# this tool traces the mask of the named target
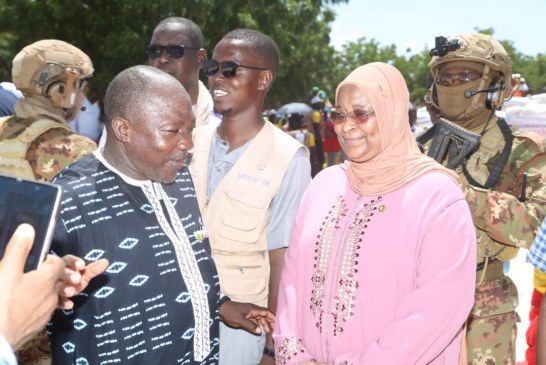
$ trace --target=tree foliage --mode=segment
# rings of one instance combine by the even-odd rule
[[[261,0],[257,1],[235,0],[155,0],[0,0],[0,15],[3,20],[0,25],[0,80],[10,80],[11,61],[17,52],[25,46],[40,39],[57,38],[73,44],[88,54],[94,62],[95,72],[93,82],[102,92],[116,73],[130,66],[146,62],[143,51],[157,23],[168,16],[182,16],[192,20],[199,25],[205,36],[205,46],[210,55],[215,44],[227,32],[236,28],[248,28],[259,29],[275,39],[281,51],[281,67],[279,76],[270,94],[270,104],[276,105],[282,102],[306,98],[307,92],[313,83],[326,83],[328,76],[326,66],[332,64],[334,50],[329,44],[330,25],[334,19],[334,14],[326,5],[347,2],[347,0]]]
[[[525,77],[527,83],[530,89],[531,93],[537,93],[542,92],[543,87],[546,87],[546,54],[539,54],[535,57],[532,57],[519,52],[513,42],[508,40],[499,40],[507,52],[511,56],[512,62],[512,72],[517,73]],[[491,28],[483,29],[475,28],[476,31],[482,33],[494,36],[494,30]]]
[[[389,62],[401,70],[407,81],[412,101],[420,103],[425,92],[425,85],[430,57],[426,48],[411,55],[406,49],[401,56],[394,45],[381,45],[374,39],[363,38],[347,43],[337,52],[330,44],[330,31],[335,15],[329,6],[336,3],[345,3],[349,0],[184,0],[44,0],[0,0],[0,81],[9,80],[11,76],[11,61],[17,52],[25,46],[40,39],[53,38],[64,40],[80,48],[92,58],[96,70],[92,82],[102,93],[115,74],[132,65],[145,63],[144,48],[149,41],[154,27],[161,20],[169,16],[181,16],[191,19],[202,28],[205,38],[205,47],[211,56],[214,45],[230,30],[240,27],[258,29],[271,36],[278,43],[281,53],[280,72],[267,100],[267,107],[276,107],[291,101],[308,101],[310,87],[318,85],[332,98],[336,85],[352,70],[358,66],[373,61]],[[502,41],[513,59],[513,71],[524,75],[532,91],[539,91],[546,83],[546,55],[540,54],[535,57],[522,55],[510,41]],[[483,32],[494,33],[491,28]]]

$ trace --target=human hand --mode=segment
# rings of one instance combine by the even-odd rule
[[[261,360],[259,364],[260,365],[274,365],[275,363],[275,359],[273,357],[269,356],[263,355]]]
[[[234,328],[241,328],[251,333],[258,335],[262,334],[260,323],[264,328],[267,333],[273,332],[275,317],[268,309],[249,303],[242,303],[229,300],[220,306],[220,319],[228,326]]]
[[[268,309],[253,305],[253,309],[249,310],[245,315],[245,317],[255,323],[259,323],[263,328],[267,334],[271,334],[273,332],[276,318],[274,314]]]
[[[67,310],[72,309],[74,304],[69,298],[79,293],[84,290],[92,279],[105,271],[109,264],[108,260],[102,259],[93,262],[86,266],[84,260],[73,255],[67,255],[62,258],[66,266],[63,276],[63,284],[59,293],[59,306],[63,309]]]
[[[42,329],[49,320],[52,312],[57,307],[58,301],[57,294],[60,286],[65,265],[62,259],[49,254],[46,259],[41,265],[39,269],[24,273],[24,266],[33,243],[35,234],[33,227],[27,224],[22,224],[17,229],[7,245],[4,255],[0,263],[0,332],[7,340],[15,351]]]

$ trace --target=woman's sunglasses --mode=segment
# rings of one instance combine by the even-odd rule
[[[148,57],[152,59],[156,59],[160,57],[164,49],[169,58],[180,58],[184,56],[185,50],[193,50],[197,51],[201,49],[198,47],[192,47],[181,45],[170,45],[164,46],[151,44],[151,45],[146,46],[146,53]]]
[[[236,70],[241,67],[255,70],[259,70],[264,71],[268,69],[262,68],[242,65],[237,63],[233,61],[224,61],[220,63],[214,60],[206,60],[204,63],[204,72],[207,77],[212,77],[220,70],[221,74],[227,79],[232,78],[236,75]]]
[[[334,125],[339,125],[343,124],[347,117],[351,119],[357,123],[355,124],[362,124],[366,122],[369,118],[369,117],[375,113],[374,111],[358,110],[354,110],[348,114],[343,113],[334,109],[329,112],[329,118]]]

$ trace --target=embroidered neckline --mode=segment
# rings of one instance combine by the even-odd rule
[[[203,361],[209,354],[211,350],[209,323],[210,311],[205,285],[200,271],[190,242],[182,224],[181,220],[172,203],[160,183],[154,183],[150,182],[142,185],[142,189],[154,210],[156,216],[161,227],[174,246],[181,274],[190,295],[194,318],[195,318],[194,341],[194,355],[195,361]],[[169,217],[167,218],[161,205],[162,200]]]
[[[278,365],[285,365],[287,361],[297,357],[305,352],[305,348],[302,340],[298,338],[292,337],[286,337],[278,347],[276,352],[275,363]]]
[[[350,320],[354,317],[355,303],[356,298],[355,293],[358,286],[358,272],[359,254],[367,226],[383,198],[380,196],[361,206],[362,196],[359,196],[350,214],[347,215],[348,209],[345,201],[342,196],[339,196],[320,226],[319,233],[317,237],[314,261],[314,273],[311,279],[313,286],[311,293],[311,300],[310,309],[317,320],[316,326],[321,334],[324,326],[330,327],[328,318],[332,318],[331,327],[334,336],[340,335],[343,331],[343,324]],[[325,298],[325,290],[329,280],[332,285],[333,298]],[[339,269],[335,272],[336,277],[328,277],[331,261],[335,265],[339,265]],[[340,221],[347,216],[344,227],[340,227]],[[342,243],[342,247],[337,246]]]
[[[330,262],[332,248],[332,244],[335,238],[336,230],[339,229],[339,220],[347,214],[347,209],[344,201],[340,195],[329,211],[328,215],[322,223],[317,238],[314,261],[314,273],[311,279],[313,286],[311,294],[311,302],[310,309],[314,316],[318,317],[316,325],[319,331],[322,332],[322,325],[324,312],[323,307],[324,292],[326,285],[327,272]]]

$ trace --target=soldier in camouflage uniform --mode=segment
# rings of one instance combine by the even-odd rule
[[[86,80],[93,72],[93,65],[88,56],[77,48],[65,42],[57,40],[42,40],[25,47],[13,60],[12,76],[14,85],[25,95],[16,103],[14,116],[0,118],[0,173],[31,179],[50,181],[57,173],[71,163],[96,149],[95,143],[87,138],[71,131],[67,120],[74,118],[81,109],[84,96],[82,90]]]
[[[0,118],[0,173],[30,179],[50,181],[61,170],[74,161],[92,152],[96,147],[95,143],[86,137],[72,132],[66,120],[74,118],[82,108],[84,80],[93,74],[93,66],[89,57],[79,49],[65,42],[57,40],[42,40],[25,47],[14,57],[12,72],[13,84],[25,95],[16,103],[13,116]],[[49,341],[44,330],[39,336],[18,351],[17,356],[20,364],[48,364],[50,356]]]
[[[452,137],[440,140],[451,144],[445,156],[434,156],[446,165],[450,159],[455,159],[459,152],[466,156],[454,169],[460,174],[460,182],[470,206],[477,234],[478,250],[477,277],[475,303],[467,323],[467,352],[469,364],[515,364],[515,343],[517,332],[516,323],[518,319],[515,309],[518,304],[517,290],[513,282],[503,274],[503,262],[514,258],[520,248],[529,248],[546,212],[546,165],[545,142],[537,133],[523,133],[516,128],[509,128],[503,118],[499,118],[495,113],[519,86],[512,79],[510,57],[499,42],[485,34],[471,34],[451,38],[437,37],[436,47],[431,51],[432,59],[429,64],[434,80],[432,95],[433,103],[440,111],[443,118],[455,124],[461,131],[474,133],[480,136],[479,145],[467,152],[459,150]],[[435,145],[444,135],[441,128],[450,122],[444,121],[417,139],[431,156]]]

